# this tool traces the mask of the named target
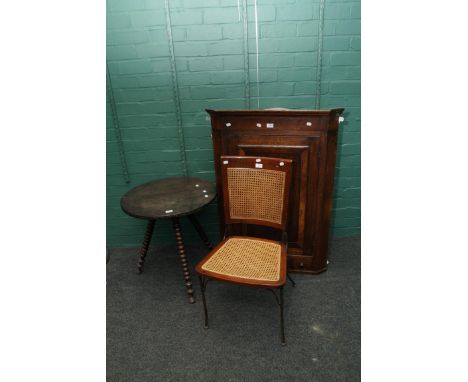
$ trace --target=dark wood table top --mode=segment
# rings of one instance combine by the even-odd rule
[[[131,216],[139,218],[151,219],[182,216],[191,214],[195,212],[212,201],[216,197],[215,185],[208,181],[201,179],[189,177],[174,177],[149,182],[136,187],[127,192],[121,199],[121,207],[125,213]]]

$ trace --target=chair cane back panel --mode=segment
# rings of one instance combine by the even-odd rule
[[[275,228],[284,229],[286,225],[292,161],[287,159],[275,158],[253,157],[244,156],[239,157],[221,156],[223,190],[225,206],[225,215],[226,223],[244,223],[271,226]]]
[[[266,220],[274,223],[281,224],[283,203],[284,186],[285,176],[284,172],[268,170],[258,171],[256,169],[236,168],[227,168],[230,211],[230,217],[233,219],[249,219]]]

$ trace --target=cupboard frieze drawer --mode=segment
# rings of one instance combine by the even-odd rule
[[[260,117],[252,118],[246,117],[248,118],[220,118],[219,122],[218,129],[235,130],[291,130],[311,130],[309,131],[323,130],[320,119],[316,118],[302,118],[298,119],[284,118],[270,118]]]

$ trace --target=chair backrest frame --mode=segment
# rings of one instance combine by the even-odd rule
[[[287,226],[289,196],[291,181],[292,160],[280,158],[245,156],[221,156],[221,177],[224,201],[224,219],[226,224],[251,224],[271,227],[285,231]],[[238,216],[240,211],[236,211],[236,202],[240,202],[242,210],[242,203],[247,203],[250,216]],[[244,180],[246,184],[235,184],[236,177],[240,183]],[[270,200],[281,195],[281,200]],[[273,211],[264,211],[269,205]],[[252,206],[258,201],[258,206]]]

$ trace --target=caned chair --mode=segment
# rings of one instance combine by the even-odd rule
[[[292,161],[287,159],[243,156],[222,156],[220,162],[222,167],[221,178],[224,200],[224,219],[226,226],[224,238],[196,267],[200,282],[204,308],[205,328],[208,328],[208,316],[205,295],[206,285],[209,280],[215,280],[254,287],[268,288],[272,291],[280,310],[280,322],[281,344],[285,345],[283,304],[283,290],[287,276],[294,283],[287,272],[287,237],[286,230],[289,192],[291,180],[291,171]],[[277,241],[254,237],[229,235],[232,224],[255,224],[274,228],[281,240]],[[276,292],[279,288],[279,299]]]

